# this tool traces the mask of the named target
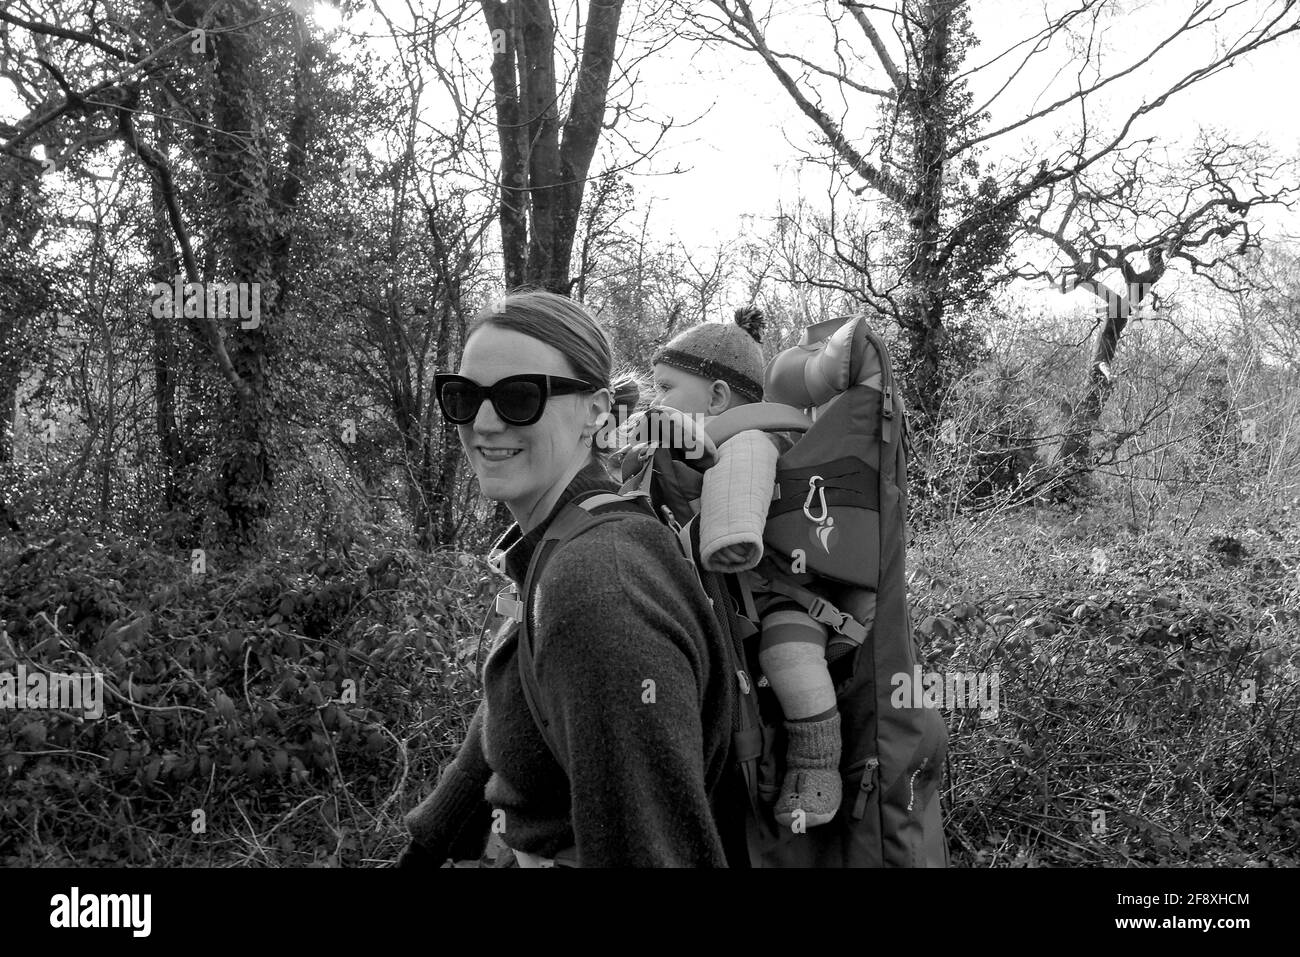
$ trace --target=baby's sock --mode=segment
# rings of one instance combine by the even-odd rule
[[[805,827],[818,826],[832,821],[842,801],[842,782],[839,769],[842,748],[839,711],[833,710],[828,715],[817,720],[787,720],[784,726],[787,734],[786,771],[774,815],[777,822],[783,826],[794,827],[798,821]]]
[[[788,827],[813,827],[832,821],[841,803],[842,787],[839,770],[841,751],[840,722],[833,685],[826,665],[827,628],[800,610],[787,608],[770,612],[763,617],[759,662],[781,705],[787,734],[786,771],[774,814],[778,824]]]

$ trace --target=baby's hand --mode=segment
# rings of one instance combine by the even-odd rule
[[[636,412],[627,418],[616,430],[616,444],[624,450],[630,446],[638,444],[644,441],[641,432],[643,428],[642,424],[646,416],[646,412]]]
[[[744,545],[738,544],[733,544],[720,549],[716,554],[716,560],[730,565],[744,562],[750,555],[750,549]]]

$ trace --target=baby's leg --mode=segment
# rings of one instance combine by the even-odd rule
[[[787,734],[786,772],[775,812],[776,821],[785,826],[815,826],[832,820],[842,800],[842,784],[839,772],[841,753],[840,724],[833,685],[824,656],[829,630],[792,603],[782,603],[763,615],[760,642],[759,662],[781,705]]]
[[[813,619],[792,602],[784,602],[765,614],[761,622],[760,664],[780,703],[786,719],[792,721],[825,718],[836,709],[834,687],[826,665],[825,652],[828,636],[828,627]]]

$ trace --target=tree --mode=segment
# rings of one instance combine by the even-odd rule
[[[1275,161],[1262,145],[1229,143],[1223,136],[1203,132],[1185,156],[1156,150],[1151,140],[1142,140],[1112,154],[1110,158],[1031,199],[1023,228],[1027,235],[1048,241],[1053,253],[1045,265],[1022,267],[1024,278],[1058,281],[1063,292],[1082,287],[1099,299],[1098,320],[1084,395],[1073,407],[1061,453],[1063,464],[1082,475],[1092,464],[1091,440],[1115,381],[1114,363],[1125,327],[1147,314],[1159,319],[1156,285],[1178,265],[1225,293],[1242,293],[1257,283],[1247,272],[1259,247],[1259,229],[1250,214],[1267,205],[1289,206],[1296,189],[1294,164]]]
[[[644,375],[659,347],[678,330],[683,320],[689,290],[682,278],[685,267],[678,244],[655,241],[650,232],[651,208],[645,209],[638,224],[622,225],[631,209],[632,197],[630,188],[617,190],[604,204],[591,203],[590,225],[583,235],[583,279],[580,285],[582,301],[590,307],[610,334],[616,355],[638,375]]]
[[[1240,314],[1260,342],[1264,354],[1293,373],[1300,372],[1300,251],[1293,245],[1278,245],[1257,251],[1250,257],[1247,268],[1255,281],[1254,288],[1235,296]]]
[[[168,224],[168,237],[152,239],[154,257],[174,256],[167,273],[194,284],[226,281],[260,289],[260,314],[255,325],[243,324],[229,335],[211,315],[183,317],[227,386],[214,420],[221,425],[213,495],[229,541],[246,545],[256,541],[272,508],[272,491],[278,469],[272,382],[277,339],[274,331],[291,295],[290,256],[316,104],[317,72],[324,49],[292,7],[275,3],[269,11],[253,0],[191,0],[178,4],[155,0],[98,14],[91,7],[80,21],[51,9],[45,21],[0,11],[5,30],[25,30],[41,48],[56,44],[63,53],[61,67],[51,55],[32,58],[57,86],[14,130],[3,150],[31,161],[21,149],[27,141],[56,125],[58,141],[72,143],[59,159],[65,163],[79,151],[120,139],[154,183],[156,204]],[[170,463],[178,463],[175,428],[167,413],[166,372],[160,384],[160,430]],[[182,160],[173,159],[156,146],[170,137],[169,120],[193,133],[170,142],[191,148]],[[200,176],[205,188],[187,189],[187,181]],[[155,328],[163,353],[168,331]],[[149,115],[163,118],[151,129]]]
[[[949,347],[943,317],[957,294],[972,302],[984,295],[989,284],[977,261],[997,260],[1005,248],[1016,204],[990,176],[980,177],[974,155],[962,157],[954,145],[974,136],[985,116],[973,108],[962,67],[974,40],[970,33],[964,0],[903,0],[892,13],[899,49],[891,51],[868,14],[869,6],[854,3],[824,4],[837,67],[822,67],[801,55],[775,50],[769,42],[771,13],[757,14],[749,3],[715,0],[716,17],[688,14],[709,35],[757,54],[797,106],[822,134],[829,155],[818,157],[855,196],[870,191],[901,212],[901,228],[888,219],[870,224],[849,212],[850,228],[842,228],[834,211],[819,240],[829,246],[832,258],[852,267],[859,277],[854,283],[821,276],[816,281],[839,289],[900,324],[907,344],[908,399],[914,407],[932,415],[944,384],[943,365]],[[833,82],[842,100],[868,104],[878,114],[876,128],[865,141],[856,141],[831,114],[811,77]],[[862,82],[849,75],[849,45],[840,34],[844,17],[833,9],[840,7],[870,44],[883,75],[879,83]]]
[[[493,54],[491,69],[500,155],[498,212],[507,289],[528,283],[568,296],[576,280],[571,274],[571,261],[591,165],[601,136],[614,66],[622,0],[589,0],[582,44],[566,113],[561,118],[561,90],[556,67],[556,27],[548,0],[482,0],[482,11],[489,30]]]
[[[1245,56],[1300,30],[1300,8],[1288,0],[1245,6],[1235,0],[1199,0],[1160,31],[1140,40],[1140,50],[1119,64],[1102,63],[1102,38],[1111,21],[1135,14],[1124,0],[1071,0],[1047,5],[1040,24],[977,60],[964,0],[897,0],[886,7],[847,0],[827,0],[799,11],[820,10],[821,34],[803,24],[795,35],[804,45],[789,52],[771,42],[782,32],[772,8],[758,13],[747,0],[714,0],[708,13],[685,4],[684,15],[704,41],[729,43],[755,55],[820,134],[824,151],[816,158],[830,167],[844,191],[881,201],[885,223],[870,232],[829,237],[837,257],[853,264],[863,276],[863,301],[898,321],[907,338],[912,403],[930,416],[945,388],[946,312],[975,299],[1012,274],[1002,264],[1023,203],[1075,178],[1134,142],[1138,121]],[[1034,90],[1033,106],[995,124],[991,113],[999,101],[1033,83],[1037,66],[1064,58],[1079,65],[1073,73],[1050,67],[1048,75],[1070,75],[1073,88]],[[1229,36],[1170,80],[1151,79],[1143,70],[1159,56],[1170,56],[1218,30]],[[1044,120],[1060,126],[1051,142],[1029,144],[1021,159],[985,165],[979,157],[995,143],[1010,154],[1013,138],[1042,129]],[[1145,84],[1112,122],[1096,122],[1089,105],[1131,77]],[[970,92],[978,75],[995,92],[981,103]],[[1077,129],[1064,129],[1075,110],[1080,116]],[[807,53],[814,44],[825,52],[821,58]],[[890,228],[886,221],[896,216],[902,227]]]
[[[36,329],[38,317],[51,315],[62,303],[55,291],[63,286],[63,273],[43,260],[43,249],[51,240],[51,234],[40,229],[49,211],[36,171],[6,156],[0,156],[0,531],[17,530],[20,525],[12,511],[10,466],[14,456],[13,426],[21,377],[25,366],[39,362],[47,352],[40,346],[45,337]]]

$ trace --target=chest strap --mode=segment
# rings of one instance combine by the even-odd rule
[[[784,581],[755,576],[754,583],[759,590],[772,592],[791,599],[803,607],[811,618],[823,624],[852,641],[856,645],[860,645],[866,641],[868,628],[824,599],[809,590]]]

